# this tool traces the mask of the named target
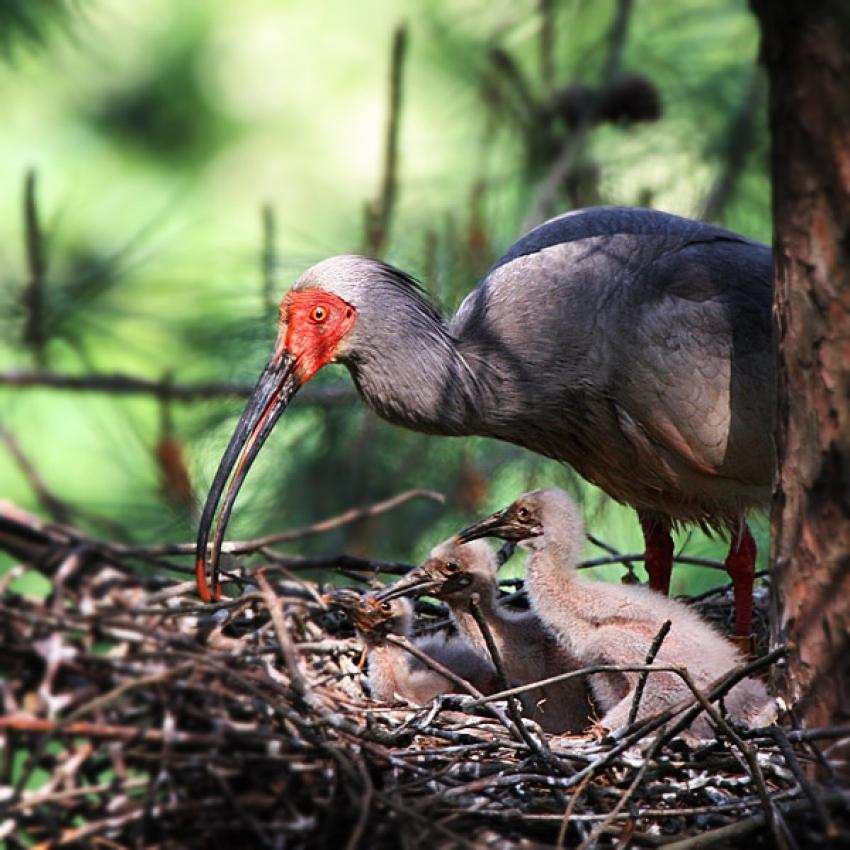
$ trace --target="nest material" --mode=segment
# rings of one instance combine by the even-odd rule
[[[810,734],[772,729],[752,732],[718,728],[717,740],[694,746],[678,738],[660,743],[677,721],[615,741],[546,736],[529,722],[521,735],[506,711],[470,707],[470,696],[448,695],[425,707],[371,701],[357,662],[361,650],[344,620],[319,608],[315,584],[271,569],[257,575],[238,598],[215,606],[198,606],[189,584],[138,572],[111,555],[77,546],[45,552],[38,566],[53,573],[53,594],[42,602],[19,597],[2,581],[2,734],[5,738],[0,795],[0,837],[8,846],[333,848],[598,846],[603,847],[701,847],[766,846],[790,833],[801,847],[848,841],[847,794],[806,778],[819,758],[826,764],[836,729]],[[729,610],[728,593],[714,593],[698,603],[710,617]],[[445,616],[431,604],[419,618],[420,627]]]

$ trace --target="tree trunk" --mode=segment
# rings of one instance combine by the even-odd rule
[[[790,644],[788,664],[777,682],[780,692],[803,725],[810,727],[846,722],[850,714],[850,11],[845,0],[750,0],[762,28],[762,56],[769,75],[775,262],[774,312],[778,352],[778,412],[776,431],[779,466],[772,511],[772,559],[774,567],[773,640]]]

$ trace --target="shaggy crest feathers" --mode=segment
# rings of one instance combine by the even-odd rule
[[[443,324],[443,318],[427,292],[418,280],[408,273],[380,260],[352,254],[329,257],[307,269],[294,284],[293,289],[298,290],[314,287],[321,288],[333,293],[359,309],[366,304],[365,294],[371,302],[374,298],[374,290],[390,291],[395,290],[412,299],[422,311],[437,323]]]

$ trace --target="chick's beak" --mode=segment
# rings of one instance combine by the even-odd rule
[[[382,602],[391,600],[400,596],[420,594],[439,585],[440,582],[434,580],[420,567],[413,570],[400,580],[389,586],[384,590],[373,595],[375,599]]]
[[[537,531],[518,522],[510,507],[497,512],[486,518],[464,529],[455,535],[456,542],[465,543],[487,537],[494,537],[513,542],[518,542],[538,535]]]

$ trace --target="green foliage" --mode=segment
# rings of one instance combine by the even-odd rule
[[[101,100],[88,109],[88,117],[94,127],[118,145],[137,150],[154,160],[180,167],[187,167],[212,155],[227,139],[234,129],[212,102],[200,76],[200,67],[205,40],[203,33],[192,30],[178,32],[176,38],[168,39],[159,50],[160,58],[139,77],[104,93]]]
[[[15,48],[20,46],[33,47],[43,47],[54,29],[67,27],[79,4],[73,0],[0,0],[0,53],[9,59]]]

